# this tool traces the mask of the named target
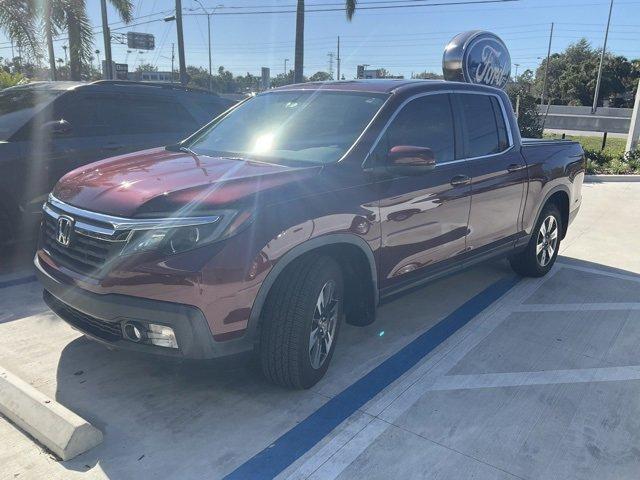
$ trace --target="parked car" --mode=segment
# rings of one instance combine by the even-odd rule
[[[0,91],[0,211],[0,244],[17,239],[37,228],[40,218],[41,206],[57,181],[66,173],[80,166],[114,155],[174,143],[192,133],[235,103],[207,92],[166,84],[114,81],[98,81],[90,83],[68,82],[37,82]]]
[[[491,258],[509,257],[513,268],[522,275],[541,276],[551,270],[568,227],[580,207],[585,158],[578,142],[521,139],[508,97],[503,91],[469,84],[432,81],[383,80],[294,85],[262,93],[236,107],[199,132],[180,143],[105,160],[70,172],[58,183],[44,207],[42,238],[35,260],[47,304],[63,319],[89,336],[111,346],[183,358],[209,358],[256,350],[267,378],[283,386],[309,388],[325,374],[336,346],[343,317],[353,325],[372,323],[379,301],[409,288]]]

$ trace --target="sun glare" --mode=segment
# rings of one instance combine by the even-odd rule
[[[275,135],[272,133],[263,134],[258,136],[255,141],[252,151],[252,153],[261,154],[271,151],[274,141]]]

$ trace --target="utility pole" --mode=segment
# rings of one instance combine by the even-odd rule
[[[338,36],[337,39],[337,81],[341,80],[341,66],[340,47],[340,36]]]
[[[606,49],[611,18],[613,5],[614,0],[610,0],[610,6],[608,16],[607,24],[605,34],[604,43],[601,54],[598,72],[597,79],[596,87],[594,96],[594,100],[592,108],[592,114],[595,114],[597,107],[601,82],[601,78]]]
[[[549,39],[548,50],[545,67],[545,73],[543,83],[543,89],[541,95],[541,107],[544,103],[545,95],[546,95],[547,81],[549,65],[552,40],[553,36],[554,24],[552,21]]]
[[[327,55],[329,58],[329,74],[331,78],[332,80],[333,78],[333,62],[334,54],[333,52],[329,52]]]
[[[179,77],[181,85],[186,85],[188,82],[187,77],[185,56],[183,31],[182,12],[182,4],[181,0],[175,0],[175,15],[177,34],[179,69]]]
[[[68,64],[68,58],[67,51],[68,47],[67,45],[63,45],[62,47],[64,51],[65,60],[65,64]]]
[[[304,31],[305,9],[304,0],[297,0],[296,15],[296,38],[295,45],[294,68],[294,83],[302,83],[303,79],[304,49]]]
[[[287,75],[287,63],[289,60],[290,59],[286,58],[284,60],[284,74],[286,78]]]
[[[104,43],[105,63],[105,68],[104,75],[108,80],[113,79],[113,67],[112,63],[111,40],[110,31],[108,23],[106,0],[101,0],[101,4],[102,26]]]
[[[521,64],[515,63],[514,62],[515,70],[514,81],[518,82],[517,81],[518,75],[518,69],[520,65]]]
[[[175,43],[172,43],[171,63],[171,83],[174,83],[174,70],[175,50]]]

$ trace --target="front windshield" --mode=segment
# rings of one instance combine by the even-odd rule
[[[10,89],[0,92],[0,141],[8,141],[10,137],[14,134],[30,119],[38,112],[48,105],[58,96],[63,93],[62,91],[31,89],[33,88],[17,88],[15,89]]]
[[[288,162],[329,163],[339,160],[353,144],[385,101],[388,95],[371,93],[315,90],[311,91],[293,91],[273,92],[256,96],[238,107],[195,140],[189,147],[196,153],[211,155],[234,155],[251,158],[262,158],[271,162]]]

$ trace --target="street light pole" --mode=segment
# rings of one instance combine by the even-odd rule
[[[611,0],[610,5],[607,24],[605,34],[604,42],[601,54],[598,72],[597,79],[596,87],[594,96],[594,100],[591,113],[594,114],[597,109],[602,72],[604,59],[605,57],[607,43],[609,30],[612,11],[613,4],[613,0]]]
[[[199,0],[194,0],[200,7],[204,13],[207,17],[208,39],[208,52],[209,74],[209,79],[208,83],[210,92],[212,89],[212,53],[211,30],[211,18],[215,13],[217,9],[225,5],[217,5],[213,8],[211,12],[208,12]]]

